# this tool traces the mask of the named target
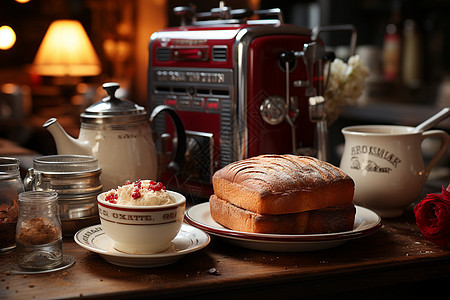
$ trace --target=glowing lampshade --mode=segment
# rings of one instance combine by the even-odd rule
[[[52,22],[45,35],[38,50],[33,63],[34,70],[38,74],[46,76],[94,76],[100,74],[101,70],[101,66],[100,61],[81,23],[75,20],[59,20]]]

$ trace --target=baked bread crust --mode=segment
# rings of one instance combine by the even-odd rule
[[[289,155],[262,155],[251,158],[234,162],[215,172],[212,179],[214,192],[216,196],[246,210],[260,214],[269,214],[274,215],[295,213],[335,206],[348,205],[352,204],[354,189],[354,183],[352,179],[337,167],[312,157]]]
[[[289,214],[277,215],[265,215],[252,212],[236,206],[227,201],[221,199],[212,194],[209,199],[211,215],[214,220],[224,226],[230,229],[243,232],[279,234],[314,234],[348,231],[353,229],[356,208],[352,205],[335,206],[317,210]]]

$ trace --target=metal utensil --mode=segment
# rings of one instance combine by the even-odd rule
[[[314,97],[309,97],[309,115],[311,122],[316,123],[316,130],[317,152],[317,158],[323,161],[327,161],[327,133],[326,108],[326,104],[325,100],[323,96],[318,96]]]
[[[413,132],[419,132],[427,130],[431,128],[445,119],[450,116],[450,107],[445,107],[447,108],[444,108],[436,114],[431,117],[414,128]]]

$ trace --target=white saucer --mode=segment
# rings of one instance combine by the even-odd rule
[[[209,202],[205,202],[194,206],[188,209],[185,214],[185,221],[193,226],[205,231],[210,234],[224,239],[230,243],[247,248],[256,250],[280,252],[299,252],[312,251],[326,249],[340,245],[351,239],[360,238],[373,233],[381,227],[381,218],[374,212],[368,209],[362,207],[356,206],[356,213],[353,231],[349,231],[323,234],[286,235],[282,234],[270,234],[250,233],[231,230],[224,227],[213,220],[211,216]]]
[[[176,261],[185,255],[202,249],[208,245],[210,241],[210,236],[203,231],[183,223],[179,233],[171,243],[169,249],[163,252],[155,254],[131,254],[120,252],[114,249],[112,240],[103,230],[100,224],[80,229],[74,236],[74,239],[77,244],[84,248],[99,254],[107,261],[113,264],[121,266],[139,268],[145,268],[162,266],[170,264]]]

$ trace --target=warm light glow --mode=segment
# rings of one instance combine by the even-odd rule
[[[99,59],[83,27],[80,22],[73,20],[57,20],[51,24],[39,48],[33,63],[34,70],[38,74],[46,76],[94,76],[100,74],[101,68]]]
[[[23,4],[23,3],[27,3],[31,0],[14,0],[17,2]]]
[[[4,94],[14,94],[18,92],[18,86],[16,84],[10,83],[6,83],[1,86],[0,87],[1,92]]]
[[[250,9],[254,10],[258,10],[260,7],[260,2],[262,1],[258,0],[249,0],[247,1]]]
[[[106,54],[111,61],[123,62],[124,61],[129,57],[131,50],[130,44],[128,42],[124,41],[115,41],[111,39],[106,39],[103,43],[103,50],[104,48]]]
[[[14,31],[11,27],[5,25],[0,27],[0,49],[3,50],[7,50],[11,48],[15,44],[16,40],[16,35]]]

